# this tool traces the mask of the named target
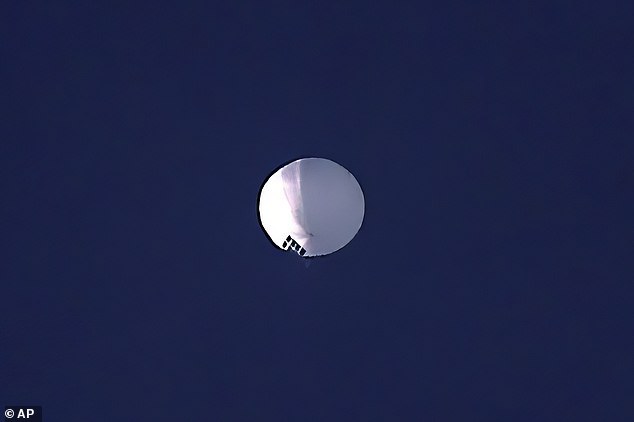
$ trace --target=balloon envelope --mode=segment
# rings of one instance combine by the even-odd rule
[[[266,180],[260,192],[258,207],[261,225],[274,244],[283,249],[291,249],[305,257],[324,255],[337,251],[351,241],[361,226],[364,215],[364,195],[358,182],[348,170],[333,161],[321,158],[304,158],[292,162],[279,169]]]

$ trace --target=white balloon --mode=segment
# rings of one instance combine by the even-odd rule
[[[278,170],[267,179],[260,192],[258,208],[261,225],[274,244],[283,249],[292,249],[304,257],[309,257],[329,254],[340,249],[352,240],[360,228],[364,217],[364,195],[358,182],[348,170],[333,161],[321,158],[306,158],[294,161]]]

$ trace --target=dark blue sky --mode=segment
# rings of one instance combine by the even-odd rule
[[[46,421],[582,421],[631,421],[634,417],[634,199],[634,2],[578,1],[400,3],[322,2],[108,2],[4,2],[0,12],[0,107],[1,236],[0,285],[0,404],[42,404]],[[365,191],[366,213],[363,228],[347,247],[306,267],[299,257],[274,249],[259,227],[256,210],[257,193],[265,177],[280,164],[304,156],[329,157],[351,170]]]

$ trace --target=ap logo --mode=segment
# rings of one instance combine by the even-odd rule
[[[5,422],[15,421],[42,422],[42,415],[41,406],[5,406],[4,416],[5,418]]]

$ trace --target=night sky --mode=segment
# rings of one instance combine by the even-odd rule
[[[630,1],[536,1],[524,2],[321,2],[199,1],[55,2],[3,1],[0,14],[0,405],[43,405],[44,421],[610,421],[634,421],[634,3]],[[264,179],[281,164],[311,155],[335,160],[354,174],[363,189],[367,206],[363,226],[350,244],[330,256],[309,260],[273,247],[257,219],[257,195]]]

